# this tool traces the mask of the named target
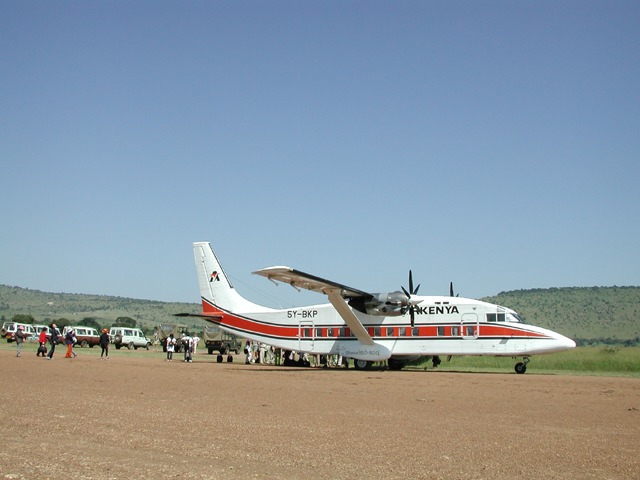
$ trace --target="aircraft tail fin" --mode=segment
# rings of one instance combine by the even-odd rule
[[[209,242],[195,242],[193,246],[198,279],[204,309],[206,310],[207,305],[214,306],[229,312],[250,311],[262,308],[252,303],[245,299],[235,290],[217,258]]]

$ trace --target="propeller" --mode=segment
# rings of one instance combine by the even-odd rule
[[[450,294],[448,294],[452,297],[457,297],[460,295],[458,294],[454,295],[454,293],[453,282],[450,282]]]
[[[411,298],[412,295],[416,295],[420,286],[420,283],[414,290],[413,285],[412,272],[410,269],[409,274],[409,292],[403,287],[401,287],[403,292],[407,297],[409,305],[409,310],[411,322],[411,326],[413,327],[415,318],[414,317],[414,304],[420,302],[413,302]]]

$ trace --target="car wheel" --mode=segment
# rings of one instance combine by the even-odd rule
[[[82,340],[80,344],[81,347],[84,348],[88,347],[89,344],[88,343],[86,340]]]
[[[133,342],[130,342],[128,345],[128,349],[131,350],[135,347],[134,346]]]

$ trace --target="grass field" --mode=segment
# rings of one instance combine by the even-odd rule
[[[640,347],[618,347],[603,346],[599,347],[579,347],[569,351],[546,355],[533,356],[527,368],[527,373],[556,373],[582,375],[640,376]],[[451,371],[504,372],[513,370],[516,360],[509,357],[470,357],[453,357],[449,363],[443,358],[438,370]],[[429,361],[412,368],[431,368],[431,362]]]

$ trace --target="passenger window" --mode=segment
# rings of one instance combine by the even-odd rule
[[[393,337],[394,335],[394,331],[393,327],[388,327],[387,330],[387,336],[389,337]]]
[[[445,334],[445,328],[442,326],[438,326],[437,329],[437,336],[444,336]]]
[[[376,337],[380,336],[381,332],[381,331],[380,327],[375,327],[374,330],[374,336],[376,336]]]
[[[451,336],[459,336],[459,327],[457,326],[452,326],[451,329]]]
[[[414,336],[419,336],[419,327],[413,327],[412,334]]]
[[[475,330],[474,326],[466,326],[466,336],[474,336],[475,334]]]

